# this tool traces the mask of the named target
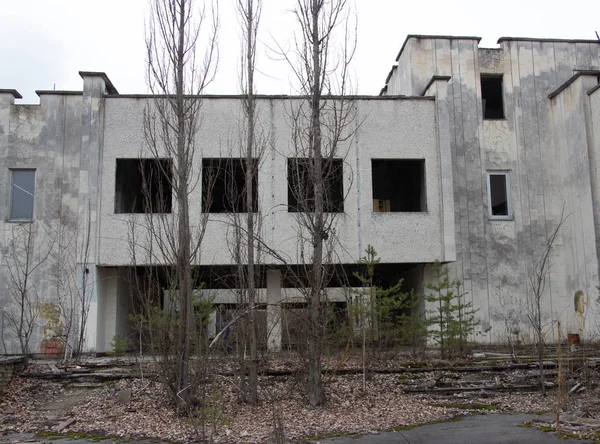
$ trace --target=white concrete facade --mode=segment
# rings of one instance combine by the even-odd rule
[[[408,36],[380,96],[350,97],[354,115],[354,135],[342,146],[344,207],[332,226],[339,240],[336,252],[340,264],[355,264],[369,244],[376,248],[382,263],[400,266],[419,266],[407,274],[418,291],[422,280],[430,280],[434,261],[449,263],[454,276],[462,281],[485,332],[474,340],[502,343],[516,329],[524,340],[531,340],[526,313],[530,270],[564,211],[568,217],[554,247],[544,303],[544,318],[549,330],[559,318],[570,332],[578,332],[573,306],[574,291],[582,290],[589,301],[585,328],[587,337],[597,332],[600,320],[596,306],[600,247],[600,92],[597,85],[600,74],[600,46],[597,42],[500,38],[498,49],[478,48],[479,39],[472,37]],[[85,293],[90,306],[86,334],[88,350],[107,352],[115,335],[126,336],[130,299],[127,278],[132,262],[128,239],[131,221],[143,243],[143,214],[115,213],[116,160],[152,157],[143,140],[143,110],[152,108],[153,97],[120,95],[105,74],[82,72],[83,92],[39,92],[41,105],[15,105],[16,90],[0,90],[0,229],[3,236],[0,252],[0,298],[3,308],[1,353],[16,353],[18,346],[8,322],[8,307],[14,307],[9,273],[16,256],[10,249],[15,230],[32,227],[36,234],[32,258],[41,264],[35,275],[35,300],[79,309],[77,298],[64,295]],[[263,240],[268,248],[298,264],[297,225],[287,206],[287,161],[294,156],[289,112],[302,98],[283,96],[258,96],[258,120],[266,145],[258,176],[258,196]],[[424,162],[425,212],[373,212],[372,160],[420,159]],[[240,96],[205,96],[202,108],[202,124],[198,133],[194,172],[201,172],[203,158],[241,158],[238,141],[243,117]],[[261,289],[258,298],[268,304],[267,321],[269,348],[281,348],[278,301],[295,299],[295,290],[282,288],[278,258],[264,253],[260,263],[267,268],[265,288]],[[235,262],[230,254],[231,218],[222,213],[210,215],[199,266],[208,267],[231,266]],[[11,173],[15,169],[35,169],[34,221],[11,221]],[[510,217],[500,220],[490,218],[488,172],[501,172],[509,177]],[[502,77],[503,119],[483,119],[481,74]],[[30,351],[41,351],[49,320],[38,318]],[[202,180],[190,195],[192,223],[201,219]],[[228,290],[211,290],[219,303],[233,303],[236,297]],[[140,256],[136,265],[162,265],[163,261]],[[343,300],[342,289],[330,292],[333,299]],[[64,269],[73,270],[73,278],[65,284]],[[56,237],[57,227],[66,227],[62,236]]]

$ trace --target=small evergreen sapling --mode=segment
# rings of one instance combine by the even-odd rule
[[[469,336],[473,335],[476,327],[479,323],[475,318],[476,310],[472,308],[472,303],[464,301],[466,294],[462,289],[462,284],[459,280],[450,281],[447,268],[439,263],[435,264],[434,282],[423,284],[431,293],[424,295],[427,302],[434,304],[435,308],[427,311],[429,315],[427,320],[428,332],[440,348],[441,358],[450,358],[456,355],[465,355]]]

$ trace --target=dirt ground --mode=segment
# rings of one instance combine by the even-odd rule
[[[252,407],[238,402],[236,379],[231,373],[234,364],[227,357],[214,360],[215,375],[207,385],[207,403],[192,416],[176,413],[167,393],[155,374],[152,362],[96,360],[77,366],[62,366],[58,363],[35,361],[27,370],[28,374],[14,379],[10,385],[0,390],[0,432],[40,432],[50,435],[57,432],[74,436],[104,436],[159,439],[181,442],[204,439],[220,443],[247,442],[274,442],[282,436],[291,441],[353,433],[360,434],[450,419],[459,415],[490,414],[504,412],[555,413],[558,401],[557,379],[558,369],[549,362],[547,367],[548,393],[544,396],[537,390],[537,369],[524,357],[517,365],[506,360],[504,355],[486,353],[484,358],[458,362],[445,362],[432,359],[412,361],[402,357],[385,357],[371,359],[363,391],[363,378],[357,358],[347,359],[334,375],[331,369],[324,373],[327,397],[327,405],[317,408],[309,407],[303,390],[305,377],[301,364],[285,354],[270,360],[264,368],[260,381],[259,404]],[[567,393],[581,381],[582,369],[561,367],[564,377],[561,384],[561,428],[572,437],[583,436],[600,440],[600,394],[597,369],[592,358],[591,370],[586,367],[587,382]],[[541,422],[529,425],[553,431],[557,423]],[[323,367],[333,369],[338,366],[334,357]]]

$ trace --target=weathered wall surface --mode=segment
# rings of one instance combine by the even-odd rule
[[[40,92],[40,105],[14,105],[13,98],[7,95],[0,95],[0,295],[2,337],[0,348],[1,353],[19,353],[20,349],[11,320],[21,311],[16,298],[19,292],[25,285],[17,282],[28,276],[27,297],[33,310],[46,303],[56,306],[67,306],[67,296],[73,288],[63,278],[68,269],[75,268],[75,254],[79,183],[79,171],[81,136],[80,130],[82,101],[81,94],[60,94],[47,95]],[[35,190],[33,222],[10,222],[11,168],[35,169]],[[29,351],[36,353],[43,352],[42,341],[60,333],[60,325],[52,329],[44,328],[50,320],[44,317],[48,310],[42,310],[37,317]],[[27,263],[30,273],[23,272]],[[31,230],[31,242],[27,241]],[[26,248],[29,244],[29,254]]]
[[[427,98],[415,99],[359,99],[354,100],[353,136],[339,150],[339,157],[345,158],[343,184],[345,193],[344,212],[337,217],[331,230],[339,239],[340,245],[336,252],[341,262],[352,263],[362,256],[367,245],[374,245],[383,262],[428,262],[444,259],[443,234],[441,223],[442,201],[440,191],[440,165],[438,153],[434,101]],[[261,161],[258,180],[259,206],[261,210],[262,235],[268,247],[282,254],[291,263],[301,263],[298,245],[298,227],[295,214],[287,212],[287,158],[295,156],[291,140],[290,110],[299,103],[299,99],[266,98],[259,101],[259,120],[265,139],[265,153]],[[128,222],[133,221],[137,227],[143,227],[146,216],[138,214],[114,214],[116,158],[150,157],[143,139],[143,109],[149,102],[148,98],[115,97],[107,99],[103,161],[99,261],[103,265],[123,265],[131,263],[131,253],[127,244]],[[394,159],[425,159],[427,211],[422,213],[373,213],[371,158]],[[205,99],[202,108],[202,124],[196,140],[198,151],[195,158],[194,173],[199,175],[202,157],[241,157],[239,141],[242,112],[240,98],[223,98]],[[206,265],[234,263],[229,247],[225,242],[231,231],[231,218],[225,214],[211,214],[203,244],[201,262]],[[201,181],[191,194],[191,220],[200,220]],[[267,255],[266,262],[279,263]],[[143,230],[137,235],[142,243]]]
[[[419,94],[432,76],[451,76],[448,87],[450,99],[457,261],[450,267],[457,278],[463,281],[484,328],[493,327],[482,340],[502,342],[511,331],[518,330],[525,340],[530,336],[527,318],[527,297],[531,292],[530,271],[540,258],[549,235],[559,222],[563,208],[569,216],[561,232],[552,255],[552,265],[544,297],[544,322],[550,328],[559,317],[569,330],[576,330],[572,302],[576,289],[592,295],[598,282],[598,256],[595,248],[596,238],[592,208],[597,207],[597,200],[592,200],[589,168],[585,140],[588,129],[583,111],[584,91],[570,92],[576,96],[565,98],[561,109],[553,103],[547,96],[574,75],[574,70],[598,69],[600,65],[600,45],[596,42],[575,42],[544,40],[500,39],[500,48],[488,49],[478,48],[478,38],[413,37],[408,39],[398,59],[398,67],[389,79],[387,94]],[[491,170],[510,170],[510,188],[513,220],[489,220],[486,173]],[[480,77],[481,73],[502,75],[505,119],[485,121],[482,116]],[[407,69],[411,75],[398,72]]]
[[[585,112],[592,131],[587,131],[590,160],[590,169],[592,181],[592,196],[595,204],[593,208],[594,212],[595,233],[600,233],[600,205],[597,204],[600,202],[600,85],[596,85],[595,87],[588,91],[589,98],[588,107]],[[596,288],[595,291],[587,295],[588,307],[588,311],[593,314],[595,320],[587,321],[586,319],[587,328],[593,329],[597,332],[600,332],[600,289]],[[600,259],[600,239],[597,235],[596,242],[596,251]]]

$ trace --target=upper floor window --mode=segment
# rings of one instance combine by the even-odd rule
[[[313,160],[309,158],[288,158],[288,212],[313,212],[315,208],[315,176],[313,164]],[[324,158],[322,162],[322,179],[324,203],[324,212],[344,212],[343,178],[343,160],[335,158]]]
[[[495,219],[506,220],[512,218],[512,210],[510,202],[510,173],[505,171],[496,171],[487,173],[488,191],[488,197],[489,215],[490,219]]]
[[[142,159],[116,159],[115,196],[115,213],[171,213],[172,203],[172,161],[168,159]]]
[[[246,174],[247,162],[245,158],[204,158],[202,162],[202,203],[203,211],[211,213],[247,213],[247,203]],[[258,159],[253,159],[252,163],[254,171],[252,175],[252,212],[258,212],[258,167]]]
[[[10,212],[9,219],[17,221],[29,221],[33,220],[35,185],[35,169],[11,169],[11,176]]]
[[[372,159],[372,182],[373,212],[427,212],[425,184],[425,159]]]
[[[487,75],[481,74],[481,89],[482,99],[483,119],[505,119],[503,103],[503,82],[502,75]]]

